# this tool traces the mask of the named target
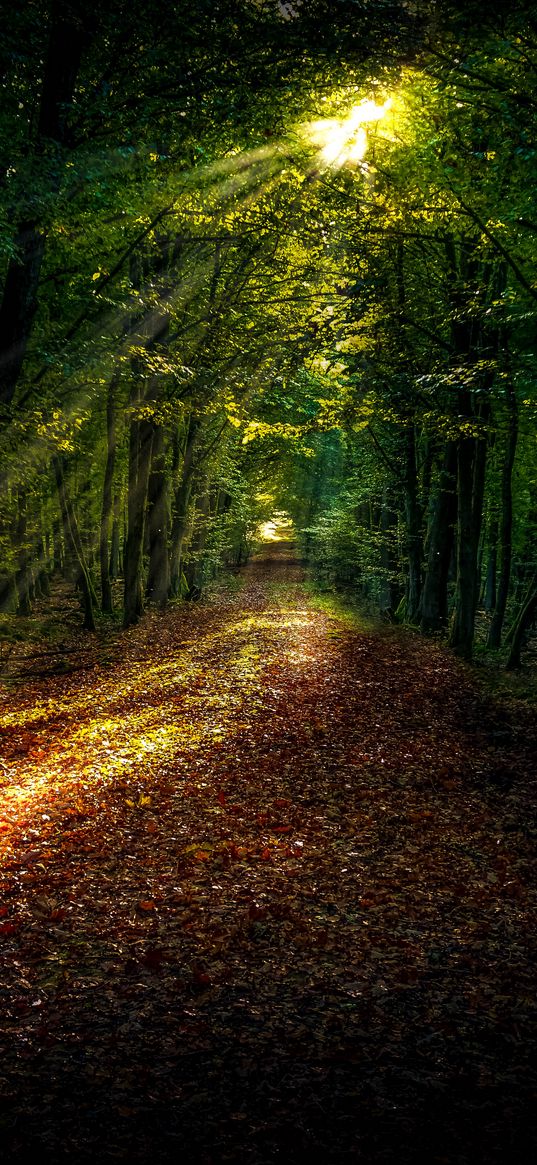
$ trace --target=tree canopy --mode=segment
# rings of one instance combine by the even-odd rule
[[[1,43],[3,103],[0,124],[0,439],[2,463],[0,600],[7,617],[26,614],[60,574],[79,587],[87,629],[119,607],[126,626],[140,619],[145,604],[198,597],[221,564],[240,563],[251,552],[258,524],[279,509],[291,514],[304,555],[323,584],[351,588],[376,610],[433,634],[447,634],[455,651],[470,658],[476,633],[515,666],[537,603],[537,469],[534,442],[533,338],[536,312],[535,231],[537,12],[531,3],[496,5],[484,15],[478,5],[433,3],[220,0],[216,3],[94,3],[60,0],[43,5],[30,2],[14,15]]]

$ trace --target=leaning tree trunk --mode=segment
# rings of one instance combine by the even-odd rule
[[[518,437],[518,413],[516,396],[513,384],[511,382],[508,387],[509,415],[509,424],[504,461],[502,466],[501,487],[501,510],[499,528],[499,539],[501,555],[496,601],[488,636],[488,647],[494,649],[500,647],[511,577],[513,516],[512,476]]]
[[[537,575],[535,575],[530,585],[520,611],[510,632],[510,650],[506,665],[508,670],[515,670],[521,667],[521,655],[525,634],[537,614]]]

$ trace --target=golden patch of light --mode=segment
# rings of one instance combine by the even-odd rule
[[[112,671],[92,672],[88,680],[57,693],[54,698],[19,704],[16,711],[6,707],[0,718],[0,728],[19,728],[25,754],[1,765],[2,807],[0,813],[0,855],[9,858],[17,832],[35,823],[42,844],[53,829],[57,813],[95,813],[106,787],[116,782],[127,798],[133,782],[149,790],[155,769],[193,755],[249,726],[239,718],[263,706],[262,672],[273,659],[298,669],[307,667],[310,656],[302,641],[301,630],[311,622],[311,612],[299,606],[295,608],[274,608],[229,619],[212,633],[176,647],[172,656],[154,666],[147,661],[118,664]]]
[[[363,161],[368,148],[368,135],[365,126],[370,123],[378,122],[388,113],[392,106],[392,99],[388,98],[381,106],[372,100],[365,100],[353,107],[345,118],[320,119],[310,123],[306,128],[308,139],[319,151],[321,163],[325,166],[339,168],[346,165],[356,165]]]
[[[258,530],[258,537],[264,543],[287,541],[291,541],[293,534],[293,523],[291,518],[287,515],[283,513],[278,513],[269,520],[262,523]]]
[[[263,616],[251,616],[230,627],[227,634],[234,637],[239,631],[253,631],[271,630],[275,627],[285,629],[302,627],[311,621],[307,611],[293,613],[289,612],[282,614],[277,611],[272,611],[268,614]]]

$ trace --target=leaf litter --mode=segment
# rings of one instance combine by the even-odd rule
[[[53,1162],[325,1162],[530,1163],[536,1150],[536,897],[535,726],[530,717],[485,698],[471,672],[440,649],[409,634],[346,624],[309,602],[290,549],[277,547],[244,570],[242,590],[217,592],[207,604],[152,614],[110,646],[106,666],[98,660],[67,675],[46,675],[5,691],[0,708],[2,763],[0,947],[4,1044],[0,1069],[0,1117],[8,1161]]]

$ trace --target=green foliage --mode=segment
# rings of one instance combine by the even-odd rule
[[[537,301],[535,258],[536,117],[532,76],[535,31],[523,4],[488,18],[477,35],[465,6],[437,4],[417,17],[411,4],[329,4],[316,0],[285,14],[277,3],[124,4],[97,2],[91,19],[77,1],[69,10],[84,38],[73,93],[52,133],[46,121],[49,27],[54,33],[56,7],[31,3],[15,17],[4,44],[5,100],[0,120],[0,259],[2,279],[24,264],[25,229],[46,244],[33,290],[28,266],[26,353],[14,400],[0,421],[5,511],[0,536],[4,576],[22,572],[20,551],[35,559],[44,531],[51,568],[51,526],[59,515],[49,463],[61,457],[90,571],[98,577],[98,539],[105,468],[112,444],[116,539],[124,540],[138,506],[143,574],[151,556],[149,525],[160,483],[159,537],[168,552],[175,525],[184,590],[202,590],[220,568],[250,553],[258,524],[279,508],[291,513],[303,552],[326,585],[352,586],[379,608],[393,611],[403,596],[412,617],[412,587],[420,587],[428,569],[428,547],[445,451],[451,444],[487,450],[485,498],[476,507],[485,518],[485,553],[500,509],[511,385],[515,394],[521,432],[514,472],[512,610],[534,560],[531,539],[537,508],[533,347]],[[331,133],[344,134],[349,115],[357,151],[324,149]],[[151,475],[148,494],[135,499],[143,442]],[[358,125],[356,110],[375,100],[386,116]],[[23,484],[27,511],[17,515],[17,490]],[[112,383],[115,413],[112,430],[107,401]]]

